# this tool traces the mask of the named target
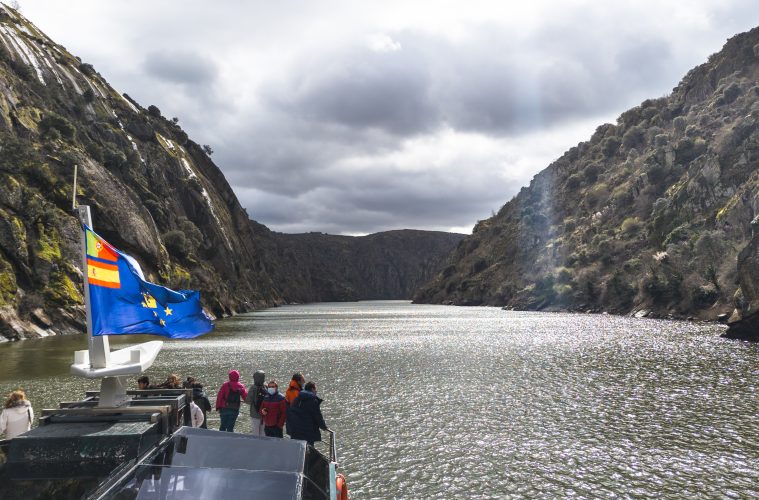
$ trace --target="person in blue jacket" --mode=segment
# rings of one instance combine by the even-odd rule
[[[287,425],[288,433],[292,439],[306,440],[312,447],[316,441],[321,441],[320,429],[329,430],[323,417],[320,406],[323,400],[317,396],[316,384],[311,381],[306,383],[303,389],[293,401],[287,412]]]

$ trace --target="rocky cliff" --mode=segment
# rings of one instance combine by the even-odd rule
[[[80,228],[71,208],[74,165],[78,165],[78,202],[93,207],[94,229],[114,245],[140,260],[148,279],[175,288],[200,289],[205,307],[218,317],[255,308],[322,297],[337,298],[392,297],[391,290],[408,297],[407,289],[427,275],[407,271],[384,274],[393,282],[386,285],[379,274],[345,272],[369,281],[360,285],[338,280],[345,290],[331,295],[322,293],[312,277],[299,281],[312,288],[301,290],[298,284],[280,280],[302,278],[297,272],[274,260],[309,251],[308,263],[333,262],[313,253],[313,249],[294,236],[292,254],[283,246],[290,238],[275,242],[265,227],[251,221],[218,167],[209,159],[210,150],[191,141],[175,119],[167,120],[156,106],[144,107],[113,89],[95,69],[58,45],[12,8],[0,4],[0,340],[84,331],[80,261]],[[342,266],[369,265],[361,260],[337,260]],[[306,273],[326,282],[320,267]],[[414,244],[408,247],[422,249],[426,243]],[[417,259],[408,252],[403,258]]]
[[[268,247],[273,256],[268,260],[273,263],[267,270],[275,280],[282,296],[291,302],[307,302],[388,299],[410,299],[416,289],[431,279],[441,268],[442,264],[464,235],[440,232],[409,230],[399,230],[373,234],[361,237],[338,236],[319,233],[297,234],[270,233],[272,244]]]
[[[714,319],[734,310],[756,312],[759,286],[757,242],[747,246],[751,238],[751,223],[759,209],[759,28],[732,38],[704,64],[691,70],[669,96],[648,100],[622,114],[615,124],[600,125],[589,141],[578,144],[541,172],[493,217],[478,222],[471,236],[463,240],[441,273],[414,295],[417,302],[495,305],[521,309],[564,309]]]
[[[173,121],[165,119],[154,105],[146,109],[116,91],[90,66],[67,52],[11,8],[0,8],[0,256],[0,334],[12,338],[82,330],[82,310],[79,227],[71,207],[74,164],[79,166],[78,202],[92,206],[95,230],[112,243],[140,260],[150,279],[176,288],[197,287],[202,291],[207,308],[217,316],[283,301],[264,271],[247,216],[223,176],[204,151]]]

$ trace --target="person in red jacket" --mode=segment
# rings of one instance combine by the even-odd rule
[[[278,383],[274,380],[270,380],[267,385],[267,394],[262,403],[259,411],[263,418],[265,435],[269,437],[274,437],[283,438],[283,427],[285,423],[287,414],[287,403],[284,396],[278,392]]]
[[[219,411],[221,420],[220,429],[222,431],[234,432],[234,428],[239,412],[241,402],[247,397],[247,391],[243,384],[239,383],[240,375],[237,370],[231,370],[228,375],[229,380],[222,385],[217,395],[215,408]]]

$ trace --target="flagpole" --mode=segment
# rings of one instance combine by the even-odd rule
[[[92,315],[88,277],[87,250],[86,232],[83,227],[81,232],[82,250],[82,266],[84,282],[84,296],[86,316],[86,323],[90,364],[92,368],[105,368],[109,366],[110,362],[110,349],[108,337],[103,335],[97,336],[93,336]],[[93,230],[90,207],[87,205],[79,205],[76,207],[80,222]]]

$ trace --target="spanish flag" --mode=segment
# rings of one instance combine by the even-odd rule
[[[93,335],[151,334],[174,338],[192,338],[206,333],[214,328],[214,324],[201,307],[199,292],[190,290],[175,291],[146,281],[138,262],[132,257],[119,251],[90,229],[84,225],[87,260],[87,279],[92,317]]]

